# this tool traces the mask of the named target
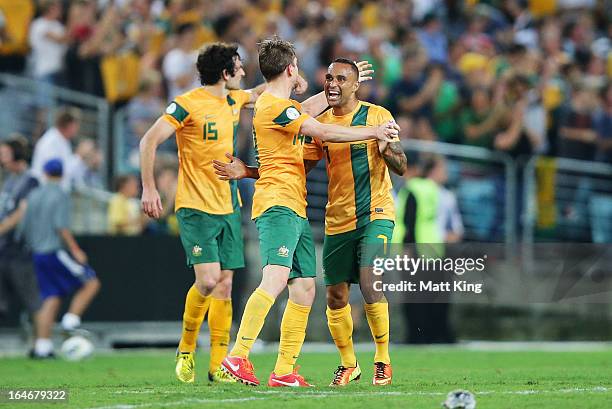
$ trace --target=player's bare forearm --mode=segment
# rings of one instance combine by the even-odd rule
[[[390,121],[377,127],[347,127],[331,124],[324,124],[311,117],[304,122],[300,128],[300,133],[317,138],[321,141],[338,142],[344,142],[359,141],[371,139],[376,139],[389,142],[398,137],[400,128],[394,121]]]
[[[254,105],[256,101],[259,97],[265,90],[266,86],[266,82],[261,84],[246,91],[251,94],[251,96],[249,101],[247,104],[243,105],[243,109],[246,108],[253,108]]]
[[[402,147],[400,142],[390,142],[383,151],[382,154],[384,160],[387,165],[392,171],[401,176],[407,171],[407,158]]]
[[[220,180],[238,180],[246,178],[257,179],[259,178],[258,167],[247,166],[243,161],[227,152],[225,155],[231,162],[225,162],[214,159],[212,162],[215,173]]]
[[[143,188],[151,189],[155,189],[154,170],[154,166],[157,147],[166,140],[173,134],[174,130],[171,125],[162,119],[160,117],[155,123],[145,134],[139,144],[140,152],[141,175],[143,183]]]
[[[315,117],[322,113],[328,107],[328,103],[324,92],[323,91],[315,95],[302,102],[302,107],[305,113],[313,117]]]

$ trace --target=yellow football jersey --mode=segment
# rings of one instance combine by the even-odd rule
[[[235,152],[240,111],[243,105],[249,102],[251,94],[241,90],[230,91],[226,98],[216,97],[201,87],[192,90],[175,98],[167,107],[163,119],[176,128],[176,137],[178,148],[179,166],[178,183],[174,210],[181,208],[190,208],[213,214],[229,214],[240,207],[240,201],[236,181],[225,181],[219,180],[212,165],[212,159],[225,160],[225,152]]]
[[[395,220],[395,213],[391,179],[385,162],[378,149],[377,140],[345,143],[320,142],[318,139],[308,138],[304,148],[304,160],[318,160],[325,156],[328,178],[328,202],[326,208],[325,228],[326,234],[331,235],[347,232],[365,226],[372,220],[380,219]],[[393,119],[388,110],[376,105],[360,101],[354,111],[342,116],[336,116],[330,108],[317,118],[320,122],[345,126],[378,126]]]
[[[304,136],[298,133],[302,124],[309,116],[301,111],[301,105],[296,101],[276,97],[265,91],[255,103],[253,123],[253,138],[256,157],[259,167],[259,178],[255,184],[255,191],[253,196],[252,219],[256,218],[272,206],[286,206],[302,217],[306,217],[306,178],[303,163],[303,154]]]

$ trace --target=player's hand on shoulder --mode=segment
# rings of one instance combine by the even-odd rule
[[[144,188],[143,190],[141,202],[143,212],[148,216],[152,218],[159,218],[163,211],[163,209],[160,196],[157,189],[150,189]]]
[[[300,75],[298,75],[298,79],[295,85],[294,90],[294,92],[297,96],[306,92],[308,88],[308,82]]]
[[[386,142],[390,142],[397,141],[399,137],[399,133],[400,129],[399,125],[394,121],[391,120],[379,126],[376,133],[377,139]]]
[[[217,175],[220,180],[236,180],[245,178],[247,175],[247,168],[244,162],[238,158],[228,153],[227,152],[225,156],[231,161],[229,163],[223,162],[217,160],[213,160],[213,166]]]
[[[367,61],[359,61],[361,62],[356,62],[357,67],[359,70],[359,78],[358,80],[360,83],[365,81],[372,80],[372,75],[374,72],[372,64]]]

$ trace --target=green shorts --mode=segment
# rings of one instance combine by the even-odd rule
[[[374,258],[382,256],[386,250],[387,244],[391,242],[394,226],[394,222],[390,220],[373,220],[365,226],[349,232],[325,236],[323,250],[323,267],[325,284],[329,286],[345,282],[350,283],[359,283],[359,273],[360,267],[368,267],[373,265]]]
[[[219,262],[222,270],[232,270],[244,267],[244,246],[241,227],[241,217],[240,208],[231,214],[223,215],[210,214],[199,210],[187,208],[180,208],[176,213],[180,231],[180,238],[186,254],[188,267],[197,264]]]
[[[283,206],[273,206],[254,220],[259,233],[260,252],[263,266],[270,265],[279,265],[292,269],[288,279],[310,277],[316,277],[316,260],[314,244],[310,227],[308,220],[299,216],[292,210]]]

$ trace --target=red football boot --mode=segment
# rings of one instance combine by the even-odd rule
[[[293,372],[293,373],[281,376],[278,376],[271,372],[268,382],[268,386],[273,387],[310,387],[314,386],[305,381],[304,377],[297,373],[299,367],[296,367]]]
[[[248,385],[255,386],[259,385],[260,383],[254,373],[254,369],[252,363],[246,358],[227,356],[222,362],[222,367],[225,372],[238,381]]]

